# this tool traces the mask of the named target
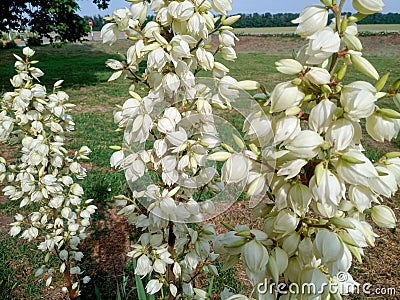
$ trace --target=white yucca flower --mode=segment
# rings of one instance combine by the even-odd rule
[[[101,37],[104,43],[110,44],[110,45],[117,41],[119,33],[119,30],[116,24],[114,23],[109,23],[105,25],[104,25],[101,30]]]
[[[303,10],[300,14],[299,18],[292,20],[292,23],[299,24],[296,30],[296,33],[302,36],[310,36],[323,28],[327,25],[328,17],[328,8],[321,6],[309,6]]]
[[[232,0],[212,0],[212,5],[214,10],[218,13],[223,15],[227,15],[232,9]]]
[[[343,107],[345,113],[344,116],[353,121],[357,121],[362,118],[366,118],[370,116],[374,112],[375,108],[375,103],[378,99],[376,95],[376,90],[374,86],[367,82],[361,81],[357,81],[345,86],[342,90],[340,101]]]
[[[396,137],[400,129],[400,119],[392,119],[383,116],[378,112],[369,116],[366,120],[366,129],[369,135],[374,139],[383,143],[385,140],[390,141],[395,137]]]
[[[325,27],[325,28],[319,31],[308,37],[309,41],[309,45],[307,47],[305,51],[306,56],[306,63],[311,65],[317,64],[317,65],[322,63],[331,56],[339,51],[340,45],[340,38],[338,33],[333,31],[333,29],[329,27]]]
[[[299,62],[297,60],[291,59],[282,59],[274,63],[278,71],[284,74],[293,75],[295,75],[299,73],[303,70],[303,65]]]
[[[304,97],[304,93],[301,92],[298,86],[295,85],[290,82],[285,82],[277,85],[271,93],[270,99],[271,105],[270,112],[278,112],[299,105],[301,101]]]

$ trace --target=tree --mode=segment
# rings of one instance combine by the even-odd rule
[[[103,26],[104,26],[106,22],[102,16],[101,15],[87,16],[85,14],[84,18],[85,22],[88,22],[89,19],[92,20],[93,24],[93,31],[100,31]]]
[[[0,27],[0,31],[4,31],[8,29],[16,28],[20,28],[22,23],[26,23],[26,19],[23,15],[23,13],[26,9],[25,2],[20,0],[11,0],[9,1],[4,1],[0,2],[0,14],[1,18]]]
[[[49,38],[51,42],[56,41],[69,41],[73,42],[82,39],[88,30],[87,24],[83,18],[77,14],[79,6],[76,0],[33,0],[29,1],[15,0],[3,1],[0,4],[0,14],[2,18],[0,25],[0,31],[17,30],[29,29],[42,37],[45,36]],[[101,9],[107,8],[109,0],[92,0]]]

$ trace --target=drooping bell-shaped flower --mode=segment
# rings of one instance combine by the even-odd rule
[[[212,6],[214,10],[218,13],[223,15],[227,15],[230,10],[231,12],[232,8],[232,0],[213,0],[212,2]]]
[[[333,54],[338,52],[340,48],[340,43],[341,41],[338,32],[334,32],[332,28],[326,26],[325,28],[315,33],[308,38],[310,40],[309,44],[305,50],[306,58],[306,64],[321,64]]]
[[[317,155],[320,150],[320,146],[322,146],[324,142],[323,138],[317,133],[313,131],[309,130],[303,130],[295,137],[290,141],[286,147],[289,150],[295,155],[300,158],[311,158]]]
[[[298,87],[290,82],[285,82],[277,85],[271,93],[270,99],[271,103],[271,107],[270,112],[279,112],[295,106],[299,105],[301,101],[304,97],[304,93],[301,92]]]
[[[328,19],[328,11],[326,7],[314,5],[315,6],[308,6],[301,12],[299,17],[292,21],[292,23],[299,24],[296,30],[296,34],[303,36],[309,36],[324,28],[326,26]]]
[[[376,90],[374,86],[367,82],[361,81],[357,81],[343,87],[340,99],[342,105],[345,113],[344,114],[345,117],[353,121],[357,121],[362,118],[366,118],[370,116],[374,111],[375,107],[375,102],[377,101]]]
[[[337,108],[336,104],[329,100],[325,99],[318,104],[314,107],[312,109],[309,116],[309,125],[311,129],[318,133],[322,133],[327,131],[333,119],[334,114]]]
[[[348,183],[357,185],[358,184],[366,186],[369,186],[369,181],[378,178],[378,173],[375,168],[371,162],[366,156],[359,152],[355,151],[349,151],[343,155],[339,160],[336,167],[339,177]]]
[[[378,113],[374,113],[366,119],[366,129],[369,135],[374,139],[381,142],[384,142],[384,140],[391,141],[395,137],[396,137],[399,131],[400,127],[400,119],[395,119],[387,118]]]

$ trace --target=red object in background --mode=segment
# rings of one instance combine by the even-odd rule
[[[88,21],[89,26],[92,27],[93,26],[93,22],[90,18]]]

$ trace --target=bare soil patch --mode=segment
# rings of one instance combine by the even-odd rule
[[[352,274],[354,275],[354,279],[362,285],[367,283],[371,285],[370,291],[372,295],[367,295],[373,299],[399,299],[400,275],[400,226],[397,222],[397,227],[393,230],[383,228],[373,225],[374,231],[380,236],[376,239],[374,248],[370,247],[365,250],[364,262],[361,264],[357,262],[354,262]],[[382,203],[392,208],[395,213],[398,220],[400,220],[400,210],[397,195],[396,199],[390,200],[385,199]],[[378,295],[378,289],[383,290],[383,288],[387,289],[391,288],[395,288],[397,292],[397,296],[391,295]]]
[[[307,40],[293,37],[267,36],[240,36],[236,48],[237,53],[264,53],[270,55],[278,55],[287,56],[298,50],[302,46],[306,44]],[[365,49],[363,53],[368,56],[393,56],[400,55],[400,34],[392,33],[394,34],[359,37]]]
[[[5,144],[0,143],[0,156],[2,157],[8,162],[12,161],[16,152],[17,152],[18,147]]]
[[[110,108],[109,106],[103,105],[77,105],[73,110],[74,114],[81,113],[96,112],[109,113],[111,109]]]
[[[392,141],[393,142],[384,141],[386,142],[380,142],[376,141],[367,134],[364,134],[363,137],[363,141],[364,139],[363,145],[367,145],[372,148],[375,149],[376,149],[386,154],[386,153],[393,152],[397,152],[400,150],[398,146]]]
[[[108,209],[100,207],[100,212],[103,216],[101,220],[95,221],[91,229],[91,234],[84,242],[82,247],[87,265],[85,270],[86,274],[90,275],[92,279],[88,286],[82,287],[93,290],[93,284],[101,285],[101,291],[115,291],[117,285],[117,281],[121,283],[128,258],[126,254],[130,251],[131,247],[130,235],[135,229],[128,224],[126,218],[117,215],[117,209]],[[84,289],[81,294],[86,294]]]
[[[362,43],[365,50],[363,50],[364,55],[377,56],[400,56],[400,34],[394,33],[386,35],[378,36],[369,36],[361,37],[360,39]]]
[[[131,226],[128,225],[125,218],[117,215],[117,211],[114,209],[106,211],[106,218],[98,222],[95,229],[100,238],[92,236],[90,240],[85,241],[84,247],[86,250],[90,250],[92,256],[99,268],[105,271],[114,271],[115,268],[120,269],[121,265],[124,269],[126,260],[126,254],[130,248],[129,234],[132,230]]]
[[[0,216],[0,231],[6,233],[8,233],[10,228],[9,224],[13,222],[14,221],[13,217],[9,216]]]

